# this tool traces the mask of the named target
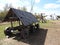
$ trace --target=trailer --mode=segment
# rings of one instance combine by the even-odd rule
[[[39,28],[39,26],[38,21],[32,13],[20,10],[12,8],[11,7],[7,14],[3,21],[3,22],[7,22],[5,21],[10,22],[11,22],[11,27],[9,27],[5,28],[4,33],[6,36],[11,37],[16,36],[20,36],[22,38],[27,38],[30,34],[31,33],[36,32]],[[13,25],[13,21],[18,21],[19,22],[19,26],[14,27]]]

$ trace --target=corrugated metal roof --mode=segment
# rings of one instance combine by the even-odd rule
[[[37,19],[35,18],[36,17],[31,14],[31,13],[24,11],[22,11],[17,9],[11,8],[11,9],[14,13],[19,19],[19,21],[20,19],[22,23],[26,26],[31,24],[37,22]]]

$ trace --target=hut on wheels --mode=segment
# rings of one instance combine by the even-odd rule
[[[37,29],[39,27],[37,23],[39,21],[36,19],[35,16],[32,15],[31,13],[25,11],[19,10],[18,9],[10,8],[10,10],[8,12],[5,18],[4,18],[4,20],[3,20],[5,23],[6,21],[10,21],[11,22],[11,27],[9,27],[8,28],[4,30],[5,35],[8,35],[9,37],[16,34],[13,34],[14,31],[18,30],[20,35],[21,35],[21,37],[27,37],[26,35],[28,35],[27,33],[29,33],[29,32],[33,32],[33,29]],[[13,27],[13,23],[12,23],[13,21],[19,21],[19,26]],[[20,21],[22,22],[22,25],[20,25]],[[33,25],[34,23],[35,25]],[[23,32],[21,33],[21,32]],[[22,33],[24,33],[22,34]],[[26,34],[26,35],[25,34]]]

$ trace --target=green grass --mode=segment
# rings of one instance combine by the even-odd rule
[[[9,24],[0,24],[0,39],[1,39],[5,38],[4,31],[5,27],[7,27],[11,25]]]
[[[52,23],[51,22],[53,21],[49,20],[48,19],[47,23],[43,23],[39,22],[40,27],[42,28],[47,27],[51,27]]]

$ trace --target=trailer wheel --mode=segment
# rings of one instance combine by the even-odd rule
[[[4,32],[5,36],[9,38],[10,37],[12,36],[12,33],[9,26],[8,28],[4,30]]]

